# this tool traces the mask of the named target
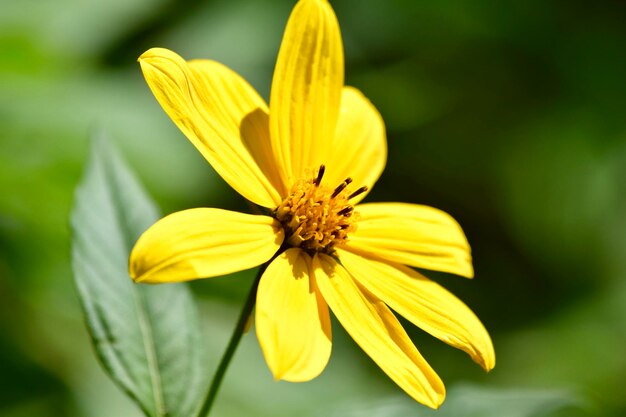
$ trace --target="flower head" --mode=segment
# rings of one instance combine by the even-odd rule
[[[256,307],[256,332],[267,362],[276,379],[305,382],[319,375],[327,364],[331,350],[330,308],[344,328],[383,371],[414,399],[436,409],[445,398],[444,384],[416,349],[391,309],[432,335],[464,351],[488,371],[496,364],[491,338],[473,312],[448,291],[409,267],[448,272],[471,278],[473,274],[469,245],[459,225],[448,215],[431,207],[398,203],[359,204],[382,173],[386,160],[386,139],[383,121],[375,108],[357,89],[343,86],[343,47],[336,17],[327,0],[300,0],[293,10],[284,35],[273,78],[269,107],[250,85],[227,67],[210,60],[185,61],[171,50],[152,48],[138,59],[149,86],[167,114],[228,184],[250,201],[267,209],[267,215],[252,215],[210,208],[198,208],[175,213],[160,220],[141,236],[131,254],[129,271],[134,281],[152,283],[174,282],[213,277],[251,268],[272,260],[260,279]]]

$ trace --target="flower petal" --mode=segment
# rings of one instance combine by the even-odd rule
[[[348,177],[352,178],[355,187],[367,186],[369,192],[383,171],[386,163],[387,153],[387,144],[384,123],[379,113],[369,100],[357,89],[350,87],[345,87],[342,93],[341,108],[333,145],[333,151],[328,158],[324,180],[330,186],[336,186]],[[367,191],[352,199],[353,204],[358,203],[367,195]]]
[[[144,53],[139,59],[145,78],[156,98],[168,115],[226,182],[247,199],[262,206],[272,208],[280,203],[280,186],[272,181],[279,176],[268,168],[274,165],[269,152],[270,145],[268,133],[262,131],[267,125],[268,111],[265,102],[245,80],[223,65],[213,61],[201,60],[187,62],[173,52],[163,48],[153,48]]]
[[[339,111],[344,75],[343,47],[338,22],[330,4],[325,0],[300,0],[295,7],[289,19],[280,49],[273,78],[270,101],[270,126],[272,145],[276,159],[282,167],[285,184],[291,184],[306,173],[311,174],[323,163],[331,151]]]
[[[415,271],[409,268],[359,256],[346,251],[338,251],[342,263],[356,280],[393,309],[417,326],[446,343],[467,352],[474,361],[488,371],[495,367],[495,354],[490,336],[478,318],[465,304],[444,288]]]
[[[271,263],[261,278],[257,295],[256,314],[256,330],[258,339],[269,367],[275,378],[295,382],[312,380],[323,371],[329,359],[331,351],[331,328],[328,307],[317,289],[316,284],[310,273],[311,257],[300,249],[292,248],[284,252]]]
[[[283,229],[277,221],[267,216],[252,215],[211,208],[197,208],[174,213],[163,218],[152,226],[140,237],[131,253],[129,270],[131,277],[137,282],[154,283],[175,282],[219,276],[251,268],[266,262],[277,252],[284,238]]]
[[[313,263],[315,278],[320,290],[331,309],[346,330],[357,343],[382,369],[385,373],[414,399],[432,408],[436,408],[444,401],[445,389],[441,380],[419,353],[398,321],[385,304],[365,289],[357,285],[347,271],[331,257],[321,254],[314,258]]]
[[[379,258],[416,267],[457,274],[469,278],[474,277],[469,244],[460,226],[451,216],[435,208],[420,205],[400,203],[372,203],[357,206],[356,210],[359,214],[356,232],[352,232],[347,246],[352,252],[366,253]]]

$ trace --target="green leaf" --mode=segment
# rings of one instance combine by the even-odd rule
[[[90,160],[80,186],[77,190],[71,215],[72,237],[72,260],[75,280],[88,327],[97,355],[108,374],[141,408],[148,416],[188,417],[196,412],[207,386],[207,362],[203,356],[201,335],[197,311],[191,295],[185,284],[167,284],[152,286],[133,283],[128,274],[128,255],[136,240],[142,232],[159,218],[157,209],[131,172],[104,138],[96,137],[93,142]]]
[[[396,396],[384,399],[348,404],[338,407],[333,407],[332,411],[325,410],[315,416],[340,417],[404,417],[408,416],[423,417],[547,417],[568,409],[569,415],[583,416],[582,407],[587,404],[571,392],[566,390],[512,389],[502,389],[484,388],[468,385],[460,385],[449,390],[446,400],[439,410],[432,410],[418,404],[406,396]]]

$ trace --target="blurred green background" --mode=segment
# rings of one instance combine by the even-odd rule
[[[498,366],[487,376],[464,355],[409,325],[406,330],[449,387],[468,383],[494,389],[568,390],[587,404],[585,415],[626,416],[626,62],[626,5],[620,0],[576,3],[563,0],[514,2],[469,1],[339,0],[332,2],[340,22],[346,50],[346,82],[361,89],[381,111],[388,129],[389,157],[386,170],[368,200],[413,202],[442,208],[461,221],[473,249],[477,277],[472,281],[442,274],[430,274],[466,302],[483,321],[494,338]],[[0,415],[4,417],[62,416],[99,417],[136,417],[141,413],[104,375],[91,348],[72,281],[68,219],[73,193],[85,164],[90,136],[100,128],[109,134],[165,213],[198,206],[246,209],[246,204],[220,179],[160,109],[142,78],[136,58],[152,45],[173,49],[186,58],[215,58],[239,72],[267,98],[282,31],[294,1],[212,0],[23,0],[0,0]],[[338,327],[334,326],[333,356],[323,376],[306,384],[275,383],[264,363],[253,332],[244,338],[227,377],[214,415],[286,415],[328,404],[398,395],[399,391]],[[201,303],[207,334],[207,360],[216,363],[253,276],[249,271],[226,278],[194,282],[191,286]]]

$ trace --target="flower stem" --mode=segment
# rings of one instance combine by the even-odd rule
[[[230,362],[238,346],[252,312],[255,303],[258,286],[261,277],[269,262],[260,267],[240,314],[239,318],[231,336],[229,343],[223,355],[212,381],[204,401],[202,407],[197,415],[199,417],[208,417],[212,406],[219,390],[223,378]]]

